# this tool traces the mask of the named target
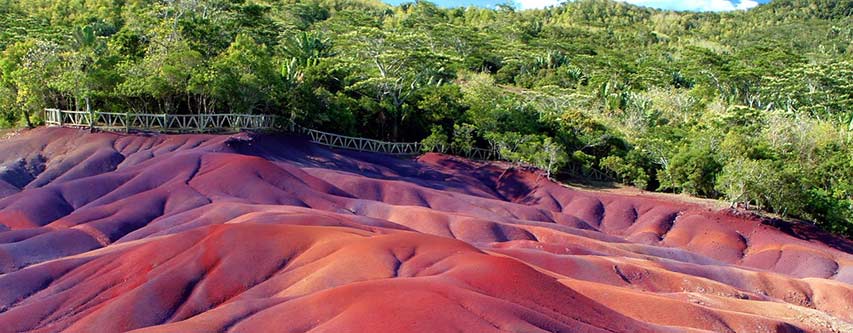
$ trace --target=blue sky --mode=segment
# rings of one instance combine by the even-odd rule
[[[703,11],[727,11],[752,8],[760,4],[769,2],[771,0],[620,0],[633,4],[665,9]],[[435,3],[444,6],[467,6],[472,5],[486,7],[494,7],[495,5],[509,2],[506,0],[430,0]],[[545,6],[559,4],[562,0],[514,0],[518,8],[526,9],[531,8],[540,8]],[[404,2],[412,2],[415,0],[386,0],[387,3],[394,4],[398,4]]]

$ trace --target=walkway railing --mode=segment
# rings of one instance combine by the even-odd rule
[[[309,136],[312,142],[330,147],[361,151],[375,152],[396,155],[417,155],[421,153],[421,144],[417,142],[389,142],[371,139],[341,135],[302,127],[297,125],[292,127],[295,132]]]
[[[207,114],[185,115],[128,113],[100,112],[73,111],[53,109],[45,109],[45,123],[49,126],[82,127],[88,127],[107,130],[176,132],[177,133],[223,131],[248,129],[252,130],[271,129],[276,128],[277,124],[275,116],[267,115],[224,114]]]
[[[73,111],[54,109],[45,109],[44,118],[47,126],[64,127],[93,128],[110,131],[149,131],[179,133],[208,132],[223,132],[245,130],[280,130],[304,135],[310,138],[311,142],[329,147],[402,156],[411,156],[421,154],[423,146],[417,142],[390,142],[342,135],[306,128],[272,115],[220,114],[204,114],[182,115],[99,112]],[[453,154],[475,160],[502,160],[498,150],[475,148],[468,150],[451,150],[441,147],[440,152]],[[598,170],[578,168],[570,173],[597,180],[610,180],[610,176]]]
[[[179,133],[235,131],[244,130],[284,130],[308,136],[312,142],[331,147],[351,150],[381,153],[393,155],[410,156],[422,153],[422,145],[417,142],[391,142],[341,135],[307,128],[294,124],[284,127],[288,122],[272,115],[218,114],[206,114],[184,115],[96,112],[59,110],[60,109],[45,109],[45,123],[49,126],[93,128],[111,131],[150,131]],[[475,148],[469,151],[453,153],[475,160],[492,160],[499,159],[498,153],[493,150]]]

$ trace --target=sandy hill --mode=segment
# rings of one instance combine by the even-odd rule
[[[0,142],[0,332],[262,332],[457,332],[853,332],[853,256],[849,242],[695,204],[639,195],[625,195],[573,189],[548,181],[532,172],[434,154],[407,161],[374,154],[327,150],[296,138],[265,135],[122,135],[66,129],[37,129]]]

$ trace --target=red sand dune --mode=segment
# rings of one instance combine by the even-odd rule
[[[36,129],[0,143],[0,332],[262,332],[444,332],[853,332],[853,247],[850,242],[807,229],[652,196],[615,194],[568,188],[549,181],[532,172],[434,154],[407,161],[374,154],[329,150],[295,138],[266,135],[121,135],[66,129]]]

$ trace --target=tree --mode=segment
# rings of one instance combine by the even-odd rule
[[[285,60],[281,64],[280,74],[283,82],[283,95],[293,96],[286,100],[290,121],[295,123],[299,115],[309,111],[304,109],[305,105],[298,103],[302,100],[311,98],[305,95],[313,95],[309,88],[311,83],[306,83],[306,72],[318,67],[322,60],[333,55],[331,40],[318,33],[298,32],[288,37],[280,47],[285,56]]]
[[[309,67],[317,64],[319,60],[333,55],[332,50],[332,41],[321,34],[316,32],[306,32],[297,32],[291,35],[280,45],[282,53],[290,60],[294,60],[299,67]]]
[[[57,99],[50,88],[59,70],[61,62],[59,58],[59,46],[54,43],[32,39],[14,44],[5,50],[1,63],[3,84],[7,87],[8,91],[14,94],[14,107],[21,115],[27,127],[31,127],[35,125],[32,115],[42,110]]]
[[[697,142],[681,147],[670,160],[669,168],[662,170],[667,176],[660,180],[662,189],[671,189],[694,195],[711,196],[715,196],[715,178],[723,166],[715,159],[715,153],[707,143]]]
[[[92,26],[87,25],[74,28],[72,35],[73,41],[71,47],[60,54],[65,64],[58,79],[54,85],[59,91],[73,96],[73,106],[75,110],[85,109],[91,111],[92,107],[91,97],[95,92],[96,81],[93,74],[97,69],[98,64],[106,48],[106,44],[98,38]],[[82,100],[85,106],[80,106]]]
[[[507,132],[501,133],[491,132],[486,134],[486,137],[499,152],[502,158],[512,162],[518,165],[527,165],[539,168],[545,172],[548,178],[566,163],[568,158],[564,148],[558,143],[554,142],[552,138],[540,135],[523,135],[516,132]]]
[[[250,113],[254,111],[261,111],[270,112],[277,100],[281,83],[279,74],[274,70],[272,59],[265,44],[257,44],[252,37],[241,33],[228,48],[213,60],[210,66],[212,77],[210,84],[210,90],[217,100],[224,101],[230,111],[241,113]]]
[[[433,126],[431,129],[431,134],[422,140],[421,141],[421,148],[423,152],[434,152],[447,153],[449,145],[448,141],[448,137],[440,126]]]
[[[540,146],[532,148],[539,152],[535,156],[533,164],[546,172],[546,176],[550,179],[553,173],[561,168],[566,162],[568,158],[562,145],[553,141],[551,137],[545,137]]]
[[[451,144],[452,151],[465,155],[469,154],[475,147],[475,127],[470,124],[453,124],[453,136]]]
[[[390,115],[391,130],[390,137],[395,140],[399,138],[399,127],[407,120],[414,108],[407,104],[417,91],[424,87],[442,84],[448,75],[445,71],[446,58],[439,54],[432,53],[420,42],[424,39],[422,35],[400,31],[386,31],[375,28],[363,28],[347,36],[351,44],[347,47],[356,48],[359,58],[350,60],[360,63],[365,78],[352,85],[349,89],[374,98]],[[386,112],[380,112],[380,118],[386,119]]]
[[[622,182],[630,183],[641,189],[645,189],[649,183],[649,177],[643,168],[631,164],[621,157],[619,156],[609,156],[602,159],[599,163],[600,167],[617,175]]]
[[[466,74],[460,79],[466,82],[462,87],[464,101],[468,107],[465,117],[467,121],[475,126],[481,133],[492,132],[518,132],[524,134],[539,133],[542,127],[541,119],[543,118],[535,103],[525,101],[521,95],[498,86],[490,76],[483,74]]]
[[[850,120],[849,110],[853,110],[853,61],[839,61],[830,63],[810,64],[803,64],[789,68],[775,75],[769,75],[766,79],[766,83],[762,88],[762,94],[766,96],[767,103],[772,103],[773,107],[781,109],[789,113],[802,113],[819,118],[823,118],[846,124]]]
[[[723,167],[716,181],[715,188],[724,195],[727,200],[731,202],[732,208],[742,203],[748,208],[751,203],[759,205],[765,204],[765,194],[766,184],[771,183],[769,180],[773,173],[772,161],[764,160],[754,160],[746,158],[737,158]]]
[[[748,208],[750,203],[755,203],[760,208],[765,208],[784,215],[802,213],[803,203],[806,199],[804,195],[804,191],[794,169],[782,167],[770,160],[756,160],[745,158],[738,158],[723,167],[721,172],[716,181],[716,187],[733,205],[744,204]]]
[[[416,106],[418,109],[419,120],[427,124],[439,124],[447,131],[452,130],[454,125],[463,121],[463,117],[468,106],[464,103],[462,91],[458,85],[450,84],[431,86],[421,89],[417,98]]]
[[[178,39],[163,39],[152,44],[143,59],[137,63],[127,62],[123,64],[125,79],[118,88],[121,93],[134,99],[138,104],[131,102],[134,110],[163,113],[177,113],[182,102],[187,110],[192,110],[194,103],[198,112],[206,108],[207,103],[201,102],[191,103],[191,80],[202,65],[201,55],[190,47],[185,41]],[[156,105],[156,109],[152,110],[149,105],[152,98]],[[196,91],[196,93],[202,94],[204,92]]]

